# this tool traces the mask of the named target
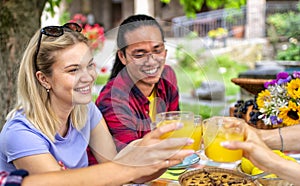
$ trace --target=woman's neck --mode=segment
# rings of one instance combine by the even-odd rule
[[[73,105],[72,107],[68,107],[61,105],[54,105],[56,106],[52,106],[53,110],[58,118],[60,122],[60,124],[59,128],[57,132],[63,137],[66,135],[69,128],[69,121],[70,115],[73,109],[74,109]]]

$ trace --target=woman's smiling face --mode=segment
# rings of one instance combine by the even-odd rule
[[[52,76],[48,79],[51,86],[50,96],[51,104],[63,104],[67,105],[82,104],[88,104],[91,100],[92,86],[97,75],[95,67],[96,66],[93,60],[93,56],[88,46],[84,43],[77,43],[75,45],[60,51],[56,53],[56,62],[52,66]]]

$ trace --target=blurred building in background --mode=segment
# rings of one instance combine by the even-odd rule
[[[200,37],[207,36],[208,31],[221,27],[226,28],[233,33],[232,27],[243,25],[243,29],[239,32],[243,32],[243,37],[250,38],[261,37],[265,37],[266,30],[265,25],[266,15],[273,13],[291,10],[297,10],[296,5],[299,1],[297,0],[278,1],[272,0],[252,0],[248,1],[246,6],[234,18],[234,20],[229,21],[226,16],[228,17],[228,11],[220,9],[221,10],[210,10],[205,4],[199,12],[196,18],[192,20],[186,17],[179,0],[171,0],[169,4],[162,3],[160,0],[72,0],[70,4],[63,0],[60,10],[57,10],[58,14],[53,19],[57,21],[64,11],[70,13],[71,17],[76,13],[80,13],[86,15],[92,15],[95,22],[103,26],[107,31],[117,27],[123,19],[133,14],[141,13],[149,15],[154,17],[161,22],[162,25],[167,37],[182,37],[181,31],[176,28],[176,25],[186,30],[186,29],[197,32]]]

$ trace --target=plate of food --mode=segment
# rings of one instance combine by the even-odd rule
[[[260,184],[257,180],[253,181],[246,175],[242,173],[232,170],[221,168],[207,167],[205,167],[201,169],[197,169],[183,173],[178,179],[181,186],[193,186],[214,185],[232,185],[251,186],[260,186]]]
[[[171,169],[185,169],[199,162],[200,161],[200,157],[196,154],[195,153],[185,158],[182,162],[182,163],[176,165],[168,168]]]

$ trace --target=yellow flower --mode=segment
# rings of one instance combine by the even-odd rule
[[[286,106],[279,109],[280,110],[279,117],[280,118],[282,119],[285,126],[288,126],[298,124],[300,121],[300,106],[299,106],[295,103],[291,101],[289,101],[287,108]]]
[[[228,30],[224,28],[218,28],[215,30],[211,30],[208,32],[208,36],[211,38],[215,38],[224,37],[228,35]]]
[[[258,92],[258,96],[256,102],[259,109],[264,108],[265,104],[265,102],[270,102],[271,100],[271,94],[269,90],[267,89],[265,90],[264,90],[259,93]]]
[[[287,86],[288,95],[292,98],[295,99],[300,98],[300,79],[294,79],[290,81]]]
[[[217,31],[215,30],[211,30],[208,32],[208,36],[212,38],[218,37],[217,36]]]
[[[262,121],[265,125],[284,126],[288,126],[298,124],[300,124],[300,71],[294,71],[291,75],[287,72],[280,72],[276,75],[276,79],[269,81],[264,84],[265,90],[263,90],[255,96],[255,101],[253,105],[253,112],[251,112],[249,121],[254,124],[257,124],[258,121]],[[244,104],[247,106],[248,104]]]

